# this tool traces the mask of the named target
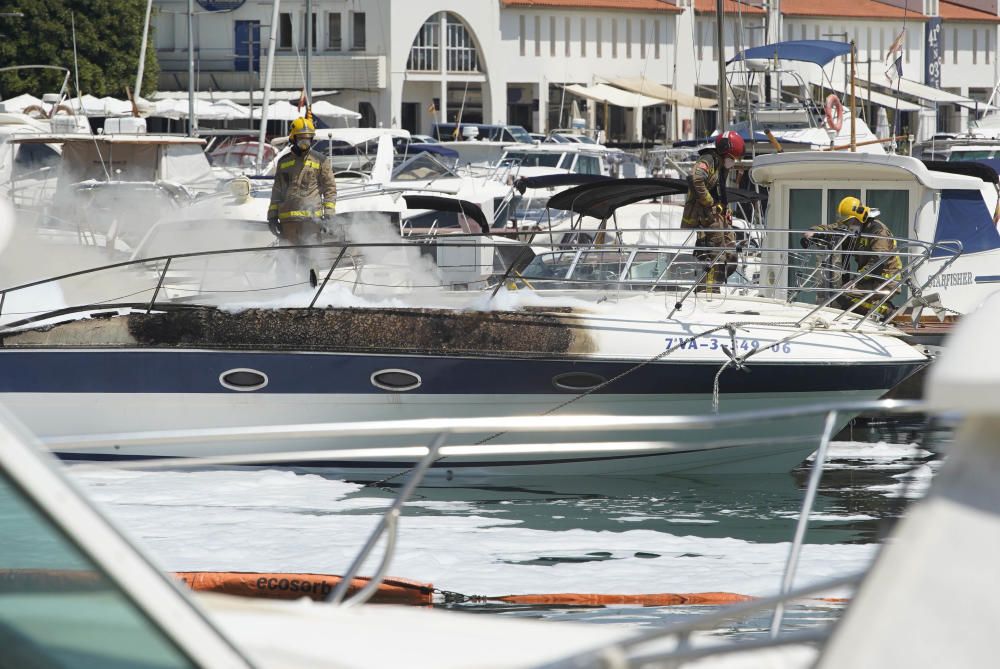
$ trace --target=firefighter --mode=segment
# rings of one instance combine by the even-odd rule
[[[331,160],[312,150],[315,133],[315,126],[309,117],[295,119],[292,123],[289,135],[291,151],[280,158],[275,175],[268,215],[268,225],[273,234],[290,245],[318,243],[323,230],[319,220],[328,221],[335,212],[336,200],[336,187]]]
[[[713,261],[706,273],[706,282],[710,287],[719,281],[724,282],[736,268],[736,252],[716,250],[735,248],[735,235],[732,231],[732,213],[729,209],[725,186],[729,171],[744,154],[744,140],[737,132],[729,131],[716,136],[714,150],[703,153],[692,169],[688,182],[689,186],[682,219],[682,229],[709,229],[698,232],[696,257],[704,261]]]
[[[835,277],[829,284],[835,290],[846,284],[850,287],[834,301],[837,306],[863,314],[876,310],[879,315],[888,315],[894,307],[888,298],[880,307],[887,291],[891,295],[899,292],[902,264],[899,255],[883,255],[896,252],[896,241],[888,227],[877,218],[879,212],[864,205],[858,197],[849,196],[842,199],[838,207],[838,223],[814,226],[802,235],[801,246],[822,245],[834,250],[828,263]],[[857,267],[853,275],[845,281],[841,276],[849,270],[848,264],[852,258]]]

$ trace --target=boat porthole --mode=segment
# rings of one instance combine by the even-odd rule
[[[377,371],[372,374],[370,379],[372,384],[376,387],[384,390],[395,392],[404,392],[411,391],[421,386],[422,380],[420,376],[415,373],[402,369],[386,369]]]
[[[219,381],[222,386],[228,389],[241,392],[250,392],[262,389],[268,384],[269,380],[266,374],[256,370],[245,368],[238,368],[223,372],[219,377]]]
[[[597,387],[606,382],[606,379],[599,375],[587,372],[567,372],[553,377],[552,382],[555,387],[559,389],[573,391],[586,391]]]

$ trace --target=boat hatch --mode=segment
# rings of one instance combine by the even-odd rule
[[[402,369],[386,369],[375,372],[371,376],[371,382],[374,386],[383,390],[398,392],[404,392],[413,390],[421,386],[422,380],[418,374]]]
[[[220,374],[219,380],[221,385],[228,389],[236,391],[245,392],[255,391],[263,388],[267,385],[269,380],[266,374],[256,370],[244,368],[239,368],[226,371]]]

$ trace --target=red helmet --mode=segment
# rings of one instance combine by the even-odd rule
[[[727,131],[718,135],[715,140],[715,147],[717,152],[724,157],[731,157],[735,160],[741,159],[744,153],[745,145],[743,138],[737,132],[731,131]]]

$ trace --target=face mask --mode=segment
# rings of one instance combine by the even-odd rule
[[[734,158],[728,156],[723,159],[723,164],[726,169],[730,169],[734,167],[736,162]]]
[[[296,146],[300,151],[304,152],[309,150],[312,146],[312,139],[301,138],[296,141]]]

